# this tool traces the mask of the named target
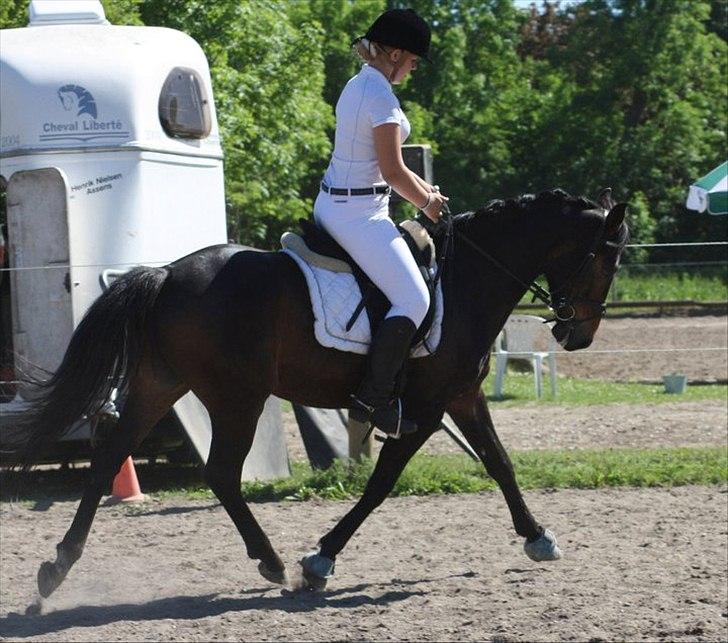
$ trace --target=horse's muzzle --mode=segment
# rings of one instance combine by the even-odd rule
[[[551,329],[552,334],[561,347],[567,351],[573,351],[583,349],[589,347],[593,340],[593,333],[580,333],[578,324],[567,322],[557,322]]]

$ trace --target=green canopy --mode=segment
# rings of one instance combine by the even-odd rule
[[[686,207],[701,212],[706,211],[712,215],[728,214],[728,161],[719,166],[690,186]]]

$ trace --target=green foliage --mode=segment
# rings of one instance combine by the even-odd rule
[[[629,220],[630,234],[630,242],[636,244],[650,244],[655,242],[655,231],[657,222],[651,211],[649,201],[642,191],[637,191],[630,196]],[[645,248],[631,248],[628,250],[630,262],[636,262],[648,260],[648,250]]]
[[[326,102],[334,108],[340,93],[348,79],[356,74],[361,63],[351,50],[351,42],[357,37],[363,35],[368,27],[385,8],[385,0],[301,0],[288,3],[287,12],[293,24],[298,28],[313,24],[321,30],[323,59],[325,74],[325,81],[323,96]]]
[[[518,159],[514,154],[514,138],[525,138],[539,116],[542,96],[532,90],[530,77],[517,53],[518,36],[522,15],[510,2],[473,0],[445,3],[423,1],[411,3],[433,26],[433,65],[423,64],[408,84],[398,91],[408,109],[416,102],[430,114],[423,121],[432,126],[423,132],[413,128],[411,142],[434,142],[437,146],[435,165],[436,180],[451,198],[451,207],[456,211],[481,205],[489,199],[516,191],[524,192],[530,189],[530,182],[519,184],[515,177],[519,175]]]
[[[309,216],[313,201],[305,196],[305,188],[314,183],[326,161],[330,148],[326,132],[333,122],[331,111],[322,99],[324,78],[322,58],[322,31],[317,24],[303,22],[295,26],[287,16],[288,3],[283,0],[256,0],[242,3],[237,0],[220,0],[210,3],[199,0],[143,0],[141,14],[145,24],[161,25],[185,31],[200,43],[209,60],[225,157],[225,181],[230,237],[261,247],[276,247],[282,231],[292,226],[297,218]]]
[[[612,185],[617,196],[634,204],[635,239],[641,242],[680,238],[693,240],[726,237],[724,220],[689,215],[683,206],[688,185],[722,160],[725,152],[727,91],[725,81],[728,58],[725,40],[716,35],[709,3],[695,0],[627,1],[588,0],[558,9],[554,3],[544,3],[544,10],[517,11],[510,2],[439,2],[422,0],[414,5],[435,24],[433,44],[438,61],[432,72],[417,78],[402,92],[409,101],[418,102],[432,112],[433,129],[423,134],[437,142],[439,150],[435,165],[437,180],[452,197],[455,210],[476,207],[492,197],[535,191],[559,185],[572,192],[594,195],[601,186]],[[713,3],[713,16],[726,9]]]
[[[117,25],[144,25],[139,14],[139,6],[145,0],[101,0],[107,20],[112,24]]]
[[[631,199],[638,192],[645,197],[656,220],[656,239],[699,238],[716,227],[709,217],[696,218],[686,214],[683,205],[688,185],[723,159],[726,130],[726,42],[706,30],[710,4],[693,0],[636,1],[632,0],[609,2],[595,0],[576,5],[567,10],[574,17],[564,49],[551,54],[550,63],[567,75],[575,93],[562,108],[572,116],[547,123],[548,131],[559,131],[559,144],[550,151],[564,159],[572,156],[576,163],[553,162],[553,180],[571,189],[593,194],[598,185],[613,183],[618,196]]]
[[[138,25],[142,24],[138,11],[138,6],[144,0],[101,0],[106,17],[111,24]],[[28,22],[28,7],[31,0],[1,0],[0,5],[0,29],[26,27]]]
[[[0,29],[16,28],[25,27],[28,22],[28,0],[3,0],[0,3]]]
[[[711,0],[710,4],[711,6],[710,20],[707,26],[708,30],[714,33],[724,40],[728,40],[728,0]]]
[[[634,241],[725,239],[726,219],[688,213],[683,206],[689,184],[725,159],[728,97],[728,46],[726,42],[727,0],[588,0],[565,3],[546,2],[526,8],[509,0],[245,0],[102,0],[111,23],[160,25],[183,30],[199,41],[209,59],[225,154],[227,206],[231,237],[262,247],[275,247],[281,231],[310,214],[319,179],[326,166],[334,123],[333,108],[347,79],[359,68],[349,44],[388,6],[413,6],[433,27],[432,65],[425,63],[397,92],[414,128],[409,143],[430,143],[435,151],[435,176],[456,211],[478,207],[490,199],[560,186],[573,193],[594,195],[601,186],[612,185],[618,198],[630,201]],[[27,0],[5,0],[0,3],[0,27],[24,26],[27,21]],[[709,259],[723,258],[718,249]]]

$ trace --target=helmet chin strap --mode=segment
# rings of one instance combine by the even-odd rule
[[[398,71],[401,67],[403,63],[403,58],[404,57],[400,56],[399,60],[392,63],[392,69],[388,77],[390,84],[393,84],[393,80],[394,80]]]
[[[388,55],[387,62],[391,65],[391,69],[388,73],[381,67],[385,67],[380,63],[373,66],[379,70],[388,80],[392,84],[398,71],[402,66],[404,59],[401,55],[397,61],[393,61],[390,57],[392,52],[387,50],[379,44],[378,47]],[[366,40],[366,45],[371,53],[371,43]]]

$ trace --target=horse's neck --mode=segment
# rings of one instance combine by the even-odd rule
[[[477,228],[477,239],[470,239],[481,249],[500,263],[519,279],[522,284],[493,263],[462,239],[458,239],[459,232],[467,236],[469,231],[462,229],[455,231],[454,284],[458,306],[463,305],[462,311],[474,329],[484,350],[489,349],[508,317],[527,291],[527,286],[539,276],[545,264],[547,250],[556,231],[546,231],[546,227],[536,217],[516,214],[499,216],[480,222]]]

